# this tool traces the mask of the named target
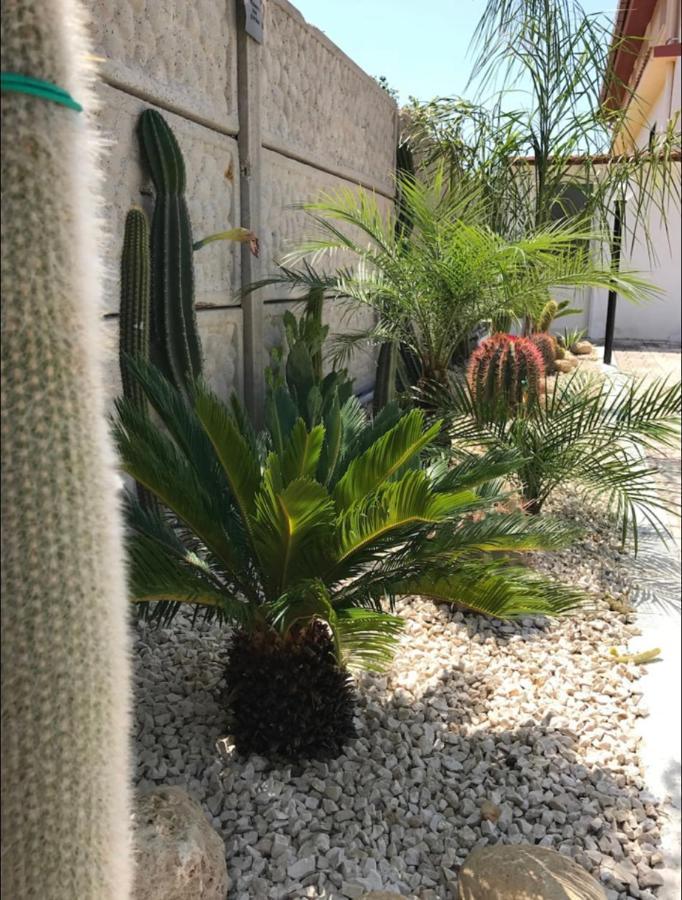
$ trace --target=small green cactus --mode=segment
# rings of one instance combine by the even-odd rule
[[[554,300],[550,299],[544,306],[535,324],[535,331],[539,333],[547,332],[560,311],[559,304]]]
[[[129,359],[149,360],[150,347],[149,328],[150,306],[150,240],[148,220],[143,210],[134,206],[128,213],[125,222],[123,247],[121,259],[121,286],[119,332],[119,360],[124,398],[128,398],[146,415],[148,411],[148,403],[138,380],[130,374]],[[155,497],[141,485],[137,483],[136,488],[139,500],[144,508],[157,508],[158,504]]]
[[[309,429],[323,423],[327,435],[318,466],[317,477],[325,484],[331,479],[339,459],[344,425],[343,410],[351,400],[354,404],[353,383],[345,370],[334,370],[323,376],[322,350],[329,328],[322,324],[323,292],[313,291],[307,298],[305,311],[298,320],[290,311],[284,312],[283,323],[288,352],[285,364],[283,348],[277,348],[272,354],[272,366],[266,374],[267,391],[265,409],[265,416],[276,452],[280,452],[297,419],[303,419]]]
[[[571,307],[569,300],[556,301],[551,298],[544,306],[534,325],[534,332],[547,332],[555,320],[573,315],[581,314],[582,310],[578,308]]]
[[[373,400],[373,413],[376,417],[385,406],[395,398],[398,363],[399,347],[396,343],[387,341],[381,344],[377,360]]]

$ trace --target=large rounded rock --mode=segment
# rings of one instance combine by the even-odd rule
[[[133,816],[136,874],[132,900],[225,900],[228,888],[228,880],[223,841],[208,822],[200,806],[182,789],[174,786],[163,786],[138,795]]]
[[[477,848],[467,857],[459,872],[459,900],[606,900],[606,895],[601,885],[572,860],[555,851],[546,848],[528,845],[498,845]]]
[[[578,360],[572,357],[567,357],[565,358],[555,360],[555,372],[560,373],[567,374],[574,370],[579,365]]]

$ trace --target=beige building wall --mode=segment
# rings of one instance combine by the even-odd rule
[[[679,345],[682,339],[681,310],[682,282],[680,261],[682,241],[679,204],[670,199],[661,209],[651,208],[648,220],[649,244],[641,228],[633,235],[629,233],[623,247],[622,267],[639,272],[660,290],[659,299],[637,307],[619,298],[617,305],[615,336],[616,342],[629,343],[647,341]],[[680,0],[658,0],[643,40],[630,84],[636,95],[628,109],[627,128],[615,137],[614,152],[626,153],[635,148],[646,149],[652,132],[661,135],[677,116],[676,129],[680,130],[681,87],[680,46]],[[588,325],[590,336],[595,339],[603,339],[606,319],[607,295],[605,291],[592,291],[589,298]],[[626,202],[626,228],[628,202],[632,205],[636,200],[632,191]],[[680,168],[677,164],[677,180],[679,192]]]
[[[105,216],[108,234],[106,251],[109,273],[104,313],[109,341],[109,383],[112,397],[119,392],[118,354],[119,260],[125,214],[133,203],[152,210],[151,184],[141,169],[135,125],[142,109],[152,106],[161,111],[173,129],[184,155],[187,171],[187,199],[195,239],[241,224],[239,129],[247,120],[238,78],[238,0],[98,0],[94,39],[103,74],[99,88],[101,134],[105,145]],[[310,234],[305,214],[291,207],[340,188],[374,191],[388,213],[392,205],[398,111],[391,97],[285,0],[265,0],[264,42],[258,49],[260,90],[250,96],[249,115],[257,118],[262,139],[257,178],[261,211],[261,275],[274,271],[277,256]],[[244,313],[237,294],[243,282],[238,245],[217,241],[195,253],[195,298],[207,376],[223,397],[244,391]],[[281,340],[280,315],[291,303],[278,303],[275,291],[261,309],[266,362],[268,348]],[[356,354],[350,366],[359,393],[373,385],[374,362],[370,354]],[[353,329],[368,324],[366,312],[348,321],[330,303],[325,316],[334,329]]]

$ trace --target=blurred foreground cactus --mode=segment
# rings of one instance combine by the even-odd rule
[[[81,114],[38,97],[18,93],[2,94],[2,347],[1,351],[2,429],[2,549],[1,553],[2,645],[2,896],[11,900],[128,900],[130,888],[129,791],[129,708],[128,611],[119,505],[119,481],[106,420],[103,382],[104,324],[99,316],[105,273],[101,263],[95,126],[90,117],[96,105],[91,57],[80,4],[72,0],[15,0],[3,4],[1,48],[3,68],[51,81],[65,88],[83,107]]]
[[[467,377],[472,391],[476,397],[496,406],[502,404],[512,408],[519,405],[526,399],[536,397],[542,392],[545,375],[545,368],[541,353],[530,339],[506,334],[496,334],[482,342],[472,355],[468,366]]]

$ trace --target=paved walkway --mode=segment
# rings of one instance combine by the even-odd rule
[[[682,671],[680,571],[682,543],[679,518],[670,518],[668,524],[674,540],[667,548],[652,530],[644,533],[639,556],[642,566],[642,575],[637,595],[630,598],[638,609],[638,623],[643,633],[631,646],[636,651],[661,647],[661,658],[647,666],[642,688],[649,715],[641,721],[642,745],[641,755],[648,789],[664,804],[667,820],[662,832],[662,847],[665,857],[664,883],[657,900],[679,900],[682,886],[681,871],[682,842],[680,818],[681,802],[681,691]],[[663,351],[649,347],[615,351],[613,362],[620,373],[650,378],[662,376],[679,379],[682,355],[679,351]],[[649,458],[659,468],[661,491],[667,497],[681,503],[680,449],[663,448]]]

